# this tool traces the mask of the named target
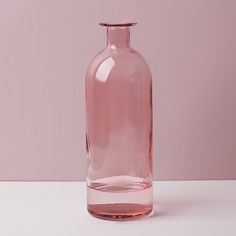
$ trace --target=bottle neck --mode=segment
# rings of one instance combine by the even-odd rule
[[[114,27],[110,26],[112,27],[107,27],[107,46],[110,47],[116,47],[114,48],[121,47],[129,47],[130,45],[130,32],[129,27]]]

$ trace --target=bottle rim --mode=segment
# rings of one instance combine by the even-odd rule
[[[137,22],[130,22],[120,23],[116,23],[110,22],[112,23],[108,22],[110,23],[106,22],[100,22],[99,24],[100,26],[115,27],[127,27],[137,25]]]

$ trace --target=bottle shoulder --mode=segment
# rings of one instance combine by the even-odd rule
[[[144,58],[141,54],[134,49],[130,47],[122,48],[117,48],[107,47],[98,53],[92,60],[87,71],[87,76],[91,76],[98,71],[106,71],[114,69],[119,70],[119,73],[134,73],[134,72],[138,73],[142,72],[143,73],[147,76],[151,77],[151,73],[149,67]]]

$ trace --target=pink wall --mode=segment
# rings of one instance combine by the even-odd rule
[[[236,179],[236,31],[236,1],[232,0],[128,0],[102,0],[98,1],[86,0],[1,0],[0,5],[0,180],[80,180],[85,178],[86,162],[85,146],[84,77],[89,61],[105,44],[105,30],[97,24],[101,21],[135,20],[140,24],[132,30],[132,43],[146,58],[153,72],[154,92],[154,178],[163,179]]]

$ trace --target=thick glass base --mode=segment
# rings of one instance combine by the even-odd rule
[[[95,182],[91,183],[87,188],[88,211],[94,216],[100,218],[110,220],[121,220],[134,219],[142,217],[147,215],[151,212],[153,207],[152,190],[152,185],[144,179],[138,177],[134,177],[122,175],[120,176],[116,176],[100,179]]]
[[[127,203],[120,203],[118,204],[104,204],[88,205],[88,210],[90,214],[96,217],[101,219],[118,221],[131,220],[144,217],[151,213],[152,211],[152,205],[131,204]]]

